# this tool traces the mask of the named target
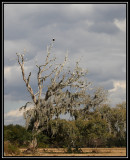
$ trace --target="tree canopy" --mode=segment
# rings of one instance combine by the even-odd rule
[[[110,106],[105,104],[105,105],[100,106],[100,107],[97,112],[96,110],[89,112],[86,119],[84,119],[84,116],[80,115],[78,119],[67,120],[58,118],[59,119],[53,119],[48,122],[48,128],[41,132],[35,137],[37,137],[38,147],[65,147],[69,149],[71,148],[82,147],[125,147],[126,145],[126,111],[125,102],[118,104],[113,108]],[[18,125],[7,125],[9,126],[4,126],[4,140],[7,141],[11,142],[11,143],[19,146],[20,147],[26,147],[29,145],[33,138],[33,134],[31,130],[27,130],[23,127]]]

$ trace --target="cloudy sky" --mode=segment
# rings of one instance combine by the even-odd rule
[[[26,52],[27,61],[25,64],[25,71],[27,76],[30,71],[32,71],[31,81],[31,85],[35,92],[37,88],[36,73],[37,69],[35,65],[37,60],[38,64],[42,64],[46,55],[46,46],[51,43],[52,38],[56,38],[52,52],[57,58],[57,62],[62,62],[67,50],[71,66],[76,60],[81,59],[80,62],[81,67],[89,70],[88,79],[96,86],[101,86],[109,91],[108,99],[111,106],[115,106],[115,104],[120,103],[126,99],[126,4],[4,4],[4,113],[4,120],[5,124],[14,123],[22,124],[22,114],[18,110],[22,105],[31,100],[29,93],[28,93],[22,78],[21,71],[16,59],[16,52],[21,53]]]

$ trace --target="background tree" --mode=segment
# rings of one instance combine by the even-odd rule
[[[84,119],[78,119],[75,123],[80,133],[82,141],[83,141],[83,146],[86,147],[90,147],[105,146],[106,142],[107,142],[108,132],[108,125],[106,121],[106,120],[101,119],[100,114],[99,114],[95,111],[90,114],[88,114],[88,118],[86,120]]]
[[[53,39],[52,42],[47,49],[47,55],[44,64],[40,65],[36,64],[37,70],[38,68],[37,74],[37,78],[38,90],[35,94],[30,84],[31,72],[29,74],[27,78],[26,78],[25,74],[24,65],[24,54],[16,53],[18,58],[17,61],[21,68],[22,74],[23,79],[30,94],[32,99],[32,102],[27,102],[24,107],[23,105],[20,109],[25,109],[24,116],[26,120],[26,128],[32,130],[33,135],[33,139],[31,145],[32,148],[35,149],[37,145],[37,140],[36,136],[41,132],[45,130],[47,130],[49,121],[54,117],[59,118],[59,115],[62,114],[70,113],[70,115],[76,119],[77,119],[79,115],[78,112],[83,112],[85,119],[90,109],[95,109],[95,108],[106,100],[106,91],[105,91],[101,88],[95,88],[95,87],[90,90],[89,87],[91,83],[87,81],[87,70],[83,70],[80,66],[79,68],[79,62],[76,62],[74,69],[67,69],[66,70],[65,65],[68,61],[68,57],[66,56],[63,63],[61,64],[57,64],[55,63],[56,59],[55,57],[51,58],[50,59],[50,54],[54,41]],[[50,82],[45,93],[44,92],[45,96],[43,98],[42,96],[45,85],[44,85],[46,81]],[[33,103],[33,107],[27,111],[26,108],[29,103]],[[82,106],[83,110],[79,110]]]
[[[116,144],[113,144],[117,146],[122,146],[126,145],[126,102],[124,102],[120,104],[117,104],[115,108],[111,108],[111,116],[110,120],[111,124],[111,129],[112,131],[110,139],[115,141]]]
[[[108,125],[109,132],[108,141],[107,145],[110,146],[125,146],[126,144],[126,102],[122,102],[121,104],[117,104],[115,107],[111,107],[111,106],[107,104],[101,105],[101,106],[97,108],[97,113],[98,111],[100,115],[103,120],[107,120],[106,121]]]
[[[20,147],[23,147],[28,145],[30,140],[31,140],[32,137],[31,132],[29,132],[23,127],[19,125],[13,125],[11,124],[7,126],[4,126],[4,141],[9,141],[11,143]]]

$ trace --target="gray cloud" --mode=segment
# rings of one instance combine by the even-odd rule
[[[117,34],[115,33],[119,32],[119,28],[117,28],[115,24],[111,23],[101,22],[97,23],[99,22],[95,23],[89,28],[89,32],[90,31],[101,33],[113,34]]]
[[[89,70],[88,79],[98,86],[102,86],[109,90],[114,88],[114,81],[126,81],[126,73],[125,68],[126,64],[126,37],[125,30],[120,29],[124,24],[120,27],[121,24],[125,22],[126,15],[125,4],[5,4],[4,13],[4,70],[5,68],[4,77],[4,81],[5,101],[10,101],[15,102],[18,100],[28,100],[25,84],[22,79],[20,68],[18,70],[18,65],[16,59],[16,52],[22,53],[26,47],[28,60],[25,64],[26,70],[26,75],[28,75],[29,71],[32,71],[31,84],[35,91],[37,90],[37,86],[36,75],[37,71],[35,59],[37,58],[39,64],[44,63],[46,52],[46,48],[53,37],[56,39],[52,52],[52,56],[56,56],[59,63],[63,61],[67,51],[68,50],[70,61],[70,67],[73,66],[75,61],[81,58],[80,65],[84,68]],[[116,91],[111,93],[112,103],[116,103],[125,98],[125,93],[122,91],[123,95],[119,94]],[[118,20],[120,23],[117,25],[114,20]]]
[[[115,18],[120,19],[124,19],[126,16],[126,9],[125,11],[126,7],[126,4],[96,4],[98,5],[94,5],[93,11],[93,15],[92,15],[95,20],[95,21],[99,22],[97,21],[113,21]]]

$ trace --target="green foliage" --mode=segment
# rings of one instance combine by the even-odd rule
[[[75,122],[73,121],[69,121],[57,119],[58,120],[54,120],[50,121],[49,125],[49,129],[51,137],[54,137],[53,141],[54,139],[60,146],[64,146],[63,145],[67,147],[67,146],[71,145],[75,145],[74,144],[79,134],[79,132],[76,126],[75,127]]]
[[[116,147],[114,146],[118,147],[122,147],[126,146],[126,137],[125,139],[120,137],[115,137],[114,135],[110,135],[107,141],[107,144],[105,144],[109,147]]]
[[[100,117],[95,117],[95,118],[88,120],[85,121],[80,119],[81,120],[76,121],[76,125],[78,128],[80,132],[80,135],[82,135],[82,141],[84,141],[84,145],[88,147],[94,147],[96,145],[97,147],[97,145],[102,143],[102,146],[104,142],[105,143],[104,139],[107,137],[108,133],[108,126],[106,121],[101,119]],[[94,114],[93,117],[95,116]]]
[[[12,125],[4,126],[4,138],[5,142],[7,140],[11,142],[13,144],[17,144],[19,146],[23,146],[23,147],[28,145],[30,140],[31,140],[32,136],[30,132],[29,132],[23,127],[19,125],[14,125],[10,124]]]
[[[48,146],[49,142],[49,137],[45,135],[42,133],[41,133],[37,136],[38,146],[40,148],[47,148],[49,145]]]

